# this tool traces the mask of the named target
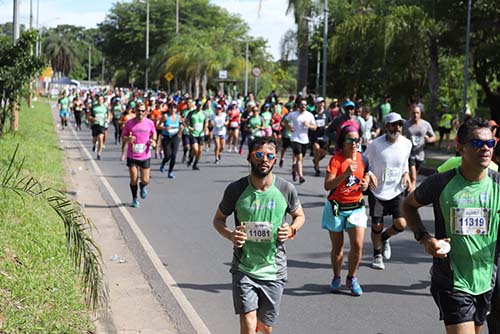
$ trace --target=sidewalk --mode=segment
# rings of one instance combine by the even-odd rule
[[[63,131],[56,129],[65,158],[67,192],[72,195],[84,208],[84,212],[91,220],[95,226],[93,233],[94,240],[101,249],[103,261],[104,279],[109,291],[109,302],[108,309],[101,312],[95,320],[96,334],[121,333],[126,334],[134,333],[151,334],[155,333],[170,334],[178,333],[172,320],[155,297],[138,264],[127,245],[108,205],[101,195],[100,188],[91,163],[85,159],[79,141],[74,135],[72,125]],[[57,115],[53,112],[56,125],[58,121]]]

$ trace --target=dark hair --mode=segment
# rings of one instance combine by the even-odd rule
[[[349,125],[348,125],[344,127],[343,126],[337,140],[336,147],[338,150],[342,150],[345,141],[346,135],[350,132],[355,132],[359,134],[359,130],[356,130],[353,126]]]
[[[255,148],[263,146],[267,144],[273,144],[276,148],[277,151],[277,143],[275,139],[271,137],[258,137],[254,139],[249,143],[249,152],[253,152]]]
[[[493,157],[500,157],[500,146],[497,142],[497,144],[494,149],[493,152]]]
[[[465,144],[467,139],[469,135],[473,130],[482,128],[486,128],[490,129],[490,125],[488,121],[484,119],[479,117],[480,118],[470,118],[463,122],[460,126],[457,132],[457,136],[459,144]]]

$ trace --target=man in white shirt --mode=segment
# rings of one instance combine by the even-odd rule
[[[378,178],[378,187],[369,191],[368,195],[372,225],[371,237],[374,249],[374,258],[372,262],[372,268],[381,270],[385,269],[383,259],[389,260],[391,256],[391,250],[388,239],[404,230],[407,225],[400,209],[400,204],[404,197],[405,190],[411,187],[408,162],[412,146],[412,142],[402,135],[404,121],[399,113],[390,112],[384,119],[385,135],[378,137],[369,145],[364,153],[369,162],[371,172]],[[392,225],[383,232],[383,219],[384,215],[392,215]]]
[[[307,106],[307,102],[305,98],[301,98],[298,105],[299,109],[300,110],[291,112],[284,121],[284,125],[291,131],[291,141],[294,158],[296,162],[292,167],[292,172],[293,180],[296,181],[296,176],[298,175],[300,183],[304,183],[305,179],[303,175],[303,170],[302,165],[309,141],[308,133],[309,129],[316,130],[317,127],[315,121],[314,115],[306,110]]]

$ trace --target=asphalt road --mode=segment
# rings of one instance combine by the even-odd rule
[[[326,193],[323,189],[323,177],[314,177],[311,158],[307,157],[304,168],[307,181],[303,185],[295,184],[305,211],[306,223],[294,240],[287,243],[289,278],[284,294],[279,321],[275,327],[275,333],[340,333],[393,334],[444,333],[444,326],[438,319],[438,311],[429,292],[431,259],[414,239],[412,233],[406,231],[391,239],[393,258],[386,262],[386,270],[378,271],[370,268],[372,249],[368,228],[365,239],[363,257],[358,275],[364,294],[360,297],[351,297],[345,285],[346,263],[342,273],[343,290],[335,295],[327,291],[332,275],[330,260],[330,243],[327,232],[321,229],[320,224]],[[180,163],[180,153],[175,171],[176,179],[172,181],[159,171],[160,160],[152,160],[151,180],[148,199],[141,201],[141,207],[137,209],[128,207],[129,211],[180,288],[212,333],[237,333],[239,328],[238,318],[233,311],[229,268],[232,254],[232,246],[228,241],[220,237],[212,227],[212,219],[216,208],[228,183],[248,174],[249,168],[245,158],[236,153],[223,153],[221,162],[215,166],[213,152],[204,152],[199,166],[201,171],[194,171]],[[119,146],[108,141],[101,160],[97,162],[103,173],[123,203],[109,203],[110,207],[122,204],[128,205],[131,201],[127,166],[119,160],[120,152]],[[282,169],[276,166],[274,173],[290,180],[291,158],[289,154]],[[432,212],[429,206],[421,210],[426,225],[432,231]],[[77,135],[91,150],[90,130],[85,129]],[[345,260],[349,247],[348,237],[345,241]],[[321,164],[323,172],[327,163],[326,158]],[[112,138],[113,128],[108,137]],[[386,216],[386,226],[390,222]]]

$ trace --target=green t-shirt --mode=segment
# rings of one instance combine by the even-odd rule
[[[186,127],[186,122],[189,114],[190,112],[190,110],[186,109],[182,111],[182,117],[184,121],[184,125],[185,125],[183,129],[183,133],[184,135],[188,135],[190,134],[190,130],[189,129],[187,125]]]
[[[99,105],[97,104],[93,106],[93,116],[95,119],[93,123],[106,128],[108,127],[108,112],[107,107],[103,104]]]
[[[264,111],[266,112],[262,112],[260,115],[262,118],[264,122],[264,128],[266,128],[266,129],[271,127],[272,113],[269,111]]]
[[[113,113],[114,119],[120,119],[122,113],[122,109],[121,104],[117,104],[119,105],[114,105],[113,108]]]
[[[252,116],[252,117],[248,119],[248,129],[249,127],[251,137],[260,137],[264,134],[262,134],[262,130],[260,128],[263,124],[263,120],[261,116],[257,117],[256,116]]]
[[[60,98],[58,102],[60,106],[60,110],[63,111],[68,111],[69,101],[68,97],[63,97],[65,98]]]
[[[194,130],[193,129],[192,135],[195,137],[199,137],[204,135],[204,127],[206,119],[206,117],[203,111],[198,111],[194,110],[189,117],[190,117],[190,120],[191,126]]]
[[[457,168],[444,173],[434,174],[426,179],[414,192],[417,202],[424,205],[433,203],[435,216],[435,235],[437,239],[450,238],[451,250],[446,259],[434,258],[432,274],[435,281],[440,286],[448,287],[474,295],[482,294],[492,289],[492,279],[494,271],[494,265],[497,261],[496,246],[499,224],[499,216],[497,212],[500,208],[500,174],[489,169],[487,171],[487,177],[477,182],[472,182],[464,179]]]
[[[242,248],[235,247],[231,272],[240,271],[254,278],[262,280],[275,280],[287,278],[286,267],[286,252],[284,243],[277,241],[277,228],[283,224],[286,213],[293,213],[301,206],[295,187],[290,183],[275,175],[273,183],[267,191],[258,191],[252,186],[248,177],[244,177],[237,181],[230,184],[226,189],[219,208],[224,215],[229,216],[234,212],[236,227],[244,224],[247,235],[247,240]],[[266,224],[266,228],[255,228],[250,225],[257,222]]]
[[[449,129],[451,129],[452,125],[453,115],[449,114],[451,113],[446,113],[441,116],[441,117],[438,124],[439,127],[443,127]]]

